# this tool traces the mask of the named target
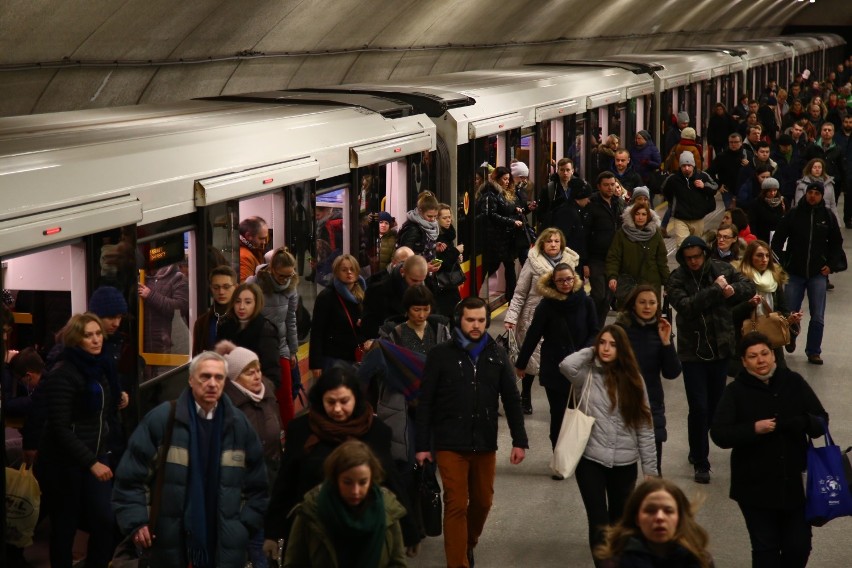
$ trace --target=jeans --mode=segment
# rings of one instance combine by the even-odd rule
[[[766,509],[751,507],[739,504],[749,533],[752,550],[752,568],[804,568],[807,564],[811,548],[812,531],[805,519],[804,506],[790,510]]]
[[[673,209],[670,204],[669,204],[661,222],[661,229],[667,229],[669,223],[672,217]]]
[[[589,543],[591,550],[603,542],[603,528],[608,525],[616,523],[622,516],[627,499],[634,489],[638,474],[638,467],[636,463],[623,466],[608,467],[582,457],[575,472],[578,486],[586,511],[588,523],[589,537]]]
[[[684,384],[688,403],[688,435],[690,454],[694,461],[696,468],[709,469],[709,429],[726,384],[728,360],[723,359],[714,361],[682,362]]]
[[[808,326],[807,339],[805,351],[807,355],[821,355],[821,346],[824,330],[824,318],[826,302],[827,277],[820,274],[807,278],[790,273],[788,283],[785,290],[788,308],[795,313],[801,310],[804,296],[807,291],[810,321]]]
[[[444,494],[444,546],[448,568],[468,568],[467,550],[476,546],[482,531],[493,501],[496,466],[496,452],[467,452],[437,451],[435,455],[441,478]]]

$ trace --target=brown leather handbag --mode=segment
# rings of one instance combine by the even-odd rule
[[[786,317],[779,312],[773,312],[765,299],[762,299],[762,304],[764,308],[765,315],[757,315],[757,307],[754,308],[750,318],[745,320],[742,325],[742,336],[755,331],[767,336],[770,342],[770,347],[775,348],[781,347],[790,343],[790,325]]]

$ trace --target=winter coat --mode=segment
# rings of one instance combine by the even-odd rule
[[[730,358],[736,354],[736,332],[733,327],[732,308],[738,303],[746,300],[755,295],[755,285],[729,264],[706,257],[701,269],[696,272],[691,271],[686,265],[683,255],[683,250],[697,241],[687,238],[677,251],[676,258],[680,266],[673,271],[666,286],[667,294],[676,313],[677,350],[680,360],[684,362],[716,361]],[[729,298],[725,298],[721,288],[714,282],[719,275],[724,275],[728,283],[733,287],[735,294]],[[702,241],[705,254],[709,256],[709,247]]]
[[[658,215],[652,209],[647,224],[647,229],[653,232],[653,236],[647,241],[635,241],[624,231],[624,227],[635,228],[635,224],[631,214],[632,205],[626,209],[622,215],[622,229],[616,233],[608,252],[606,259],[606,270],[607,280],[617,279],[619,274],[627,274],[633,277],[637,284],[649,284],[654,286],[659,299],[663,284],[668,280],[670,273],[668,265],[666,245],[659,230],[660,221]]]
[[[759,239],[769,244],[771,232],[775,230],[786,212],[782,202],[776,206],[772,206],[767,202],[765,198],[758,198],[753,204],[749,213],[749,220],[752,233]]]
[[[746,182],[755,180],[757,168],[762,166],[770,168],[771,177],[774,177],[778,167],[777,163],[770,158],[765,162],[759,162],[756,156],[752,156],[747,164],[740,169],[737,180],[737,188],[741,188]],[[761,187],[757,185],[752,195],[748,196],[748,199],[754,199],[759,195]],[[749,203],[739,203],[740,199],[738,196],[738,205],[747,207]]]
[[[674,344],[665,346],[660,339],[657,325],[645,325],[638,321],[633,313],[620,312],[617,317],[615,323],[624,329],[629,339],[638,363],[644,380],[653,420],[655,439],[660,442],[665,442],[667,438],[664,393],[661,377],[668,379],[675,379],[680,375],[682,368]]]
[[[533,319],[534,313],[542,297],[538,287],[539,279],[543,276],[549,277],[554,268],[537,246],[530,249],[527,261],[522,268],[518,280],[515,291],[505,317],[505,322],[515,324],[514,330],[518,344],[523,344],[528,329]],[[540,344],[535,349],[526,367],[528,375],[539,375]],[[576,272],[579,261],[579,255],[567,247],[563,250],[561,262],[568,263]]]
[[[145,284],[150,290],[149,296],[142,300],[144,311],[144,349],[150,353],[171,353],[173,345],[171,334],[175,311],[179,311],[181,317],[184,321],[188,321],[189,300],[189,289],[187,279],[174,263],[160,269],[152,275],[146,275]]]
[[[744,370],[726,388],[717,407],[710,434],[715,444],[724,449],[731,449],[731,479],[730,498],[745,506],[766,509],[796,509],[804,506],[805,498],[801,474],[806,468],[807,435],[818,437],[824,434],[824,429],[818,418],[828,421],[828,415],[812,389],[801,375],[791,370],[778,368],[767,384]],[[766,434],[756,434],[755,422],[769,418],[776,418],[776,430]]]
[[[833,177],[838,194],[845,190],[850,178],[843,149],[832,141],[827,148],[822,145],[822,140],[819,139],[808,146],[803,159],[805,163],[815,158],[820,158],[826,163],[825,174]]]
[[[515,221],[519,220],[514,204],[508,200],[504,191],[493,182],[487,182],[478,189],[476,202],[477,222],[484,231],[486,237],[485,246],[486,255],[490,258],[501,258],[505,255],[512,240],[513,232],[515,228]]]
[[[838,211],[836,202],[838,194],[837,194],[833,177],[829,176],[824,176],[821,178],[817,178],[810,175],[807,175],[797,181],[792,206],[796,207],[800,202],[804,198],[808,184],[814,181],[822,182],[824,186],[823,201],[828,209],[832,212],[839,222],[842,218]]]
[[[539,276],[536,287],[540,299],[520,349],[516,363],[517,369],[526,369],[528,374],[534,374],[530,369],[534,353],[540,349],[539,380],[543,387],[567,395],[570,385],[559,372],[559,365],[564,358],[580,349],[592,344],[600,328],[593,300],[583,290],[582,280],[575,280],[574,290],[570,295],[562,294],[551,286],[550,273]]]
[[[670,545],[671,549],[667,557],[663,558],[658,556],[650,550],[647,542],[641,534],[637,531],[638,536],[630,537],[620,557],[601,561],[601,568],[701,568],[701,563],[694,555],[681,545],[677,544]],[[714,566],[711,560],[710,567]]]
[[[660,151],[652,140],[648,140],[642,147],[634,146],[630,151],[631,163],[635,170],[641,177],[643,184],[648,185],[652,173],[658,170],[662,162]]]
[[[592,174],[588,179],[594,179],[600,173],[609,169],[610,168],[614,158],[614,150],[602,143],[591,150],[591,156]]]
[[[248,322],[245,328],[240,329],[240,322],[234,317],[230,316],[221,320],[217,341],[228,340],[240,347],[248,349],[257,355],[260,363],[262,373],[265,378],[271,381],[277,390],[281,383],[281,370],[279,352],[279,331],[275,324],[259,313],[258,315]]]
[[[247,247],[241,243],[239,250],[240,262],[240,268],[239,272],[240,282],[244,282],[248,278],[256,273],[256,269],[263,262],[263,251],[256,251]]]
[[[212,306],[197,318],[193,327],[192,340],[192,357],[206,350],[213,350],[215,346],[216,337],[218,337],[218,329],[222,316],[218,319],[214,313],[214,306]],[[210,332],[211,320],[216,321],[216,327],[213,342],[210,341]]]
[[[429,238],[424,228],[417,223],[410,220],[405,220],[397,235],[396,244],[397,248],[405,246],[411,248],[416,255],[420,255],[430,261],[434,258],[434,243],[429,243]]]
[[[695,171],[703,171],[703,165],[702,148],[695,141],[688,139],[681,139],[670,151],[667,156],[665,165],[666,169],[669,173],[675,174],[680,172],[680,155],[686,151],[691,153],[695,160]]]
[[[589,220],[586,230],[586,241],[588,257],[592,260],[605,261],[610,246],[621,225],[621,217],[624,209],[621,201],[613,196],[608,205],[598,192],[591,197],[586,209]]]
[[[540,228],[557,227],[565,232],[565,228],[556,222],[558,213],[564,206],[574,206],[574,196],[588,184],[582,179],[574,175],[569,181],[566,190],[560,182],[558,175],[554,175],[539,193],[536,215],[539,220]]]
[[[610,166],[610,170],[615,176],[618,182],[627,192],[632,194],[632,191],[637,187],[643,185],[643,182],[640,176],[634,169],[632,164],[628,164],[628,165],[624,172],[620,174],[615,167],[614,162]]]
[[[291,420],[287,428],[285,449],[278,477],[272,490],[264,527],[265,537],[275,539],[287,537],[293,519],[288,517],[288,513],[298,504],[311,489],[323,481],[324,477],[323,466],[326,458],[340,445],[320,439],[310,452],[305,452],[304,444],[313,433],[307,414]],[[391,455],[391,440],[392,434],[390,428],[380,420],[374,418],[370,428],[359,440],[367,445],[376,456],[385,472],[386,476],[384,483],[405,505],[409,502],[404,496],[395,465]]]
[[[780,260],[783,267],[790,274],[806,278],[810,278],[820,273],[823,266],[828,266],[833,273],[846,270],[847,260],[842,246],[843,240],[837,217],[830,213],[823,200],[815,206],[810,206],[806,200],[802,202],[783,217],[776,230],[771,243],[773,251]]]
[[[578,268],[588,265],[588,252],[586,232],[590,222],[589,206],[582,207],[572,199],[554,212],[552,226],[561,230],[565,236],[565,245],[580,256]]]
[[[716,156],[709,168],[705,172],[718,182],[720,186],[724,186],[727,190],[733,194],[739,189],[738,181],[743,159],[746,158],[746,151],[741,148],[735,151],[726,148],[723,152]]]
[[[378,254],[379,270],[384,271],[391,262],[396,248],[397,240],[397,229],[389,229],[386,233],[378,238]]]
[[[708,121],[708,126],[706,134],[707,140],[713,148],[726,148],[728,143],[728,137],[737,131],[737,123],[727,112],[721,116],[713,112]]]
[[[670,204],[674,203],[672,216],[677,219],[685,221],[702,220],[708,213],[707,196],[715,196],[718,185],[707,173],[696,171],[688,178],[680,172],[674,174],[668,177],[663,187],[663,191]],[[694,183],[699,179],[704,183],[704,188],[697,188]]]
[[[265,459],[269,462],[279,462],[282,454],[281,439],[281,424],[278,403],[275,397],[274,387],[270,381],[263,379],[265,390],[264,395],[260,402],[256,402],[234,385],[233,381],[227,380],[225,385],[224,392],[231,400],[236,408],[243,412],[258,435]]]
[[[405,314],[406,310],[403,303],[403,297],[408,285],[401,272],[402,264],[395,267],[386,278],[382,278],[375,284],[367,288],[363,305],[363,320],[360,327],[360,333],[366,338],[373,338],[378,337],[379,330],[386,320],[393,317]],[[434,295],[436,291],[436,283],[434,278],[428,276],[424,283]]]
[[[800,163],[799,150],[793,145],[789,159],[779,151],[773,151],[770,157],[778,166],[773,176],[780,183],[779,194],[784,197],[788,204],[791,202],[795,192],[797,181],[801,175],[802,167]]]
[[[351,302],[339,295],[333,285],[322,290],[315,299],[309,346],[309,364],[311,369],[322,369],[326,359],[339,359],[355,363],[355,350],[364,340],[359,324],[361,317],[362,305]]]
[[[528,448],[528,443],[520,401],[520,395],[515,384],[515,374],[507,353],[488,335],[487,344],[475,363],[455,338],[432,349],[427,356],[416,422],[416,451],[493,452],[497,450],[498,406],[501,401],[509,425],[513,447]]]
[[[329,533],[319,515],[317,502],[321,486],[317,486],[306,494],[304,499],[291,514],[295,518],[288,540],[289,544],[283,563],[283,568],[305,568],[312,567],[335,568],[339,566],[334,541],[336,535]],[[388,489],[381,488],[386,514],[386,537],[381,556],[375,568],[406,567],[407,563],[399,520],[406,515],[406,510]]]
[[[255,283],[259,285],[264,294],[264,306],[261,313],[277,327],[279,344],[278,354],[282,358],[288,359],[298,351],[297,315],[299,296],[298,291],[299,277],[295,272],[288,286],[283,289],[278,284],[271,273],[266,270],[262,270],[255,275],[249,278],[247,283]]]
[[[437,243],[443,243],[448,246],[444,251],[436,253],[436,258],[443,261],[440,268],[433,278],[427,278],[427,281],[434,281],[435,285],[434,291],[437,307],[435,312],[446,317],[452,317],[455,307],[461,299],[461,297],[458,287],[452,286],[446,288],[442,288],[437,285],[437,275],[451,272],[459,261],[461,254],[455,245],[456,233],[455,229],[452,225],[447,229],[440,229]]]
[[[235,407],[228,397],[224,396],[219,400],[216,412],[224,412],[218,499],[215,567],[241,568],[246,563],[249,538],[263,527],[263,517],[268,501],[267,475],[260,442],[256,433],[246,416]],[[173,432],[166,459],[161,503],[156,527],[152,531],[157,537],[151,550],[150,564],[159,568],[185,568],[187,563],[184,521],[189,483],[190,429],[189,402],[193,394],[187,389],[177,398]],[[128,535],[149,522],[149,500],[153,491],[157,455],[161,451],[171,405],[167,402],[158,406],[145,416],[131,437],[126,451],[116,471],[113,493],[113,509],[121,532]]]
[[[591,433],[583,457],[609,468],[633,464],[641,461],[643,474],[658,476],[654,430],[651,424],[644,425],[637,430],[626,425],[617,406],[614,410],[605,384],[603,368],[595,355],[595,347],[587,347],[570,355],[563,360],[559,367],[560,372],[569,380],[574,388],[579,407],[586,411],[585,403],[581,404],[587,388],[591,389],[588,395],[588,415],[595,418]],[[646,391],[644,397],[647,405],[648,399]]]

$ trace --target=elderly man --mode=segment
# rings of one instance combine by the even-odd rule
[[[266,472],[260,440],[248,420],[223,394],[228,365],[221,355],[206,351],[194,357],[189,366],[189,385],[175,402],[162,404],[146,415],[130,439],[129,444],[116,472],[112,506],[122,533],[131,535],[137,548],[150,551],[150,565],[160,568],[183,568],[191,564],[195,568],[242,568],[246,562],[250,536],[261,529],[268,500]],[[156,484],[158,459],[162,452],[166,452],[163,464],[161,496],[155,525],[151,526],[149,515]],[[164,447],[166,437],[171,439],[168,447]]]
[[[266,221],[260,217],[255,216],[242,220],[239,225],[240,257],[240,281],[243,282],[249,277],[255,274],[257,266],[263,262],[263,254],[269,238],[269,233]]]
[[[403,296],[408,287],[423,285],[431,286],[434,278],[428,278],[428,264],[423,256],[415,255],[406,259],[402,264],[395,267],[391,272],[389,276],[373,287],[368,286],[364,302],[364,312],[361,327],[364,337],[371,338],[378,337],[378,331],[387,318],[405,313],[402,301]]]

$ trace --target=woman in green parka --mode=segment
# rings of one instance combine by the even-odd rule
[[[626,209],[622,215],[622,229],[617,232],[609,249],[606,261],[606,270],[609,288],[615,293],[619,310],[633,288],[640,284],[648,284],[654,287],[659,299],[662,286],[670,276],[667,260],[667,251],[660,229],[660,221],[658,215],[646,203],[636,203]]]
[[[355,439],[343,443],[329,455],[324,465],[325,481],[306,494],[303,501],[292,512],[295,517],[283,566],[289,568],[320,567],[324,568],[407,567],[404,542],[399,521],[406,513],[405,509],[390,492],[379,485],[384,473],[378,460],[366,444]]]

